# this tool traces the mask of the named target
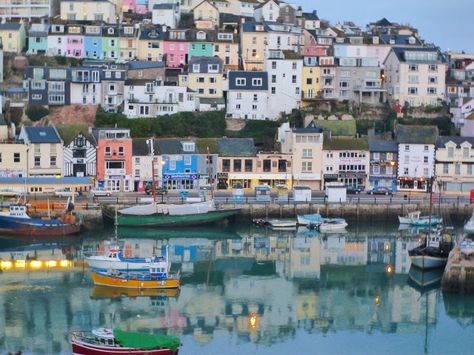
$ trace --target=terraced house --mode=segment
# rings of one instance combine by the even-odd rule
[[[223,98],[223,71],[221,58],[215,57],[192,57],[189,63],[188,74],[189,72],[188,81],[188,88],[196,93],[199,98]]]

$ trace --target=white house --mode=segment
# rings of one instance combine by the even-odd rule
[[[268,76],[267,72],[255,71],[229,71],[228,76],[229,89],[227,96],[227,117],[231,118],[252,119],[266,119],[268,116]]]
[[[293,110],[300,107],[301,99],[302,71],[303,59],[294,52],[277,50],[270,50],[265,61],[265,69],[268,73],[269,85],[268,116],[272,119],[278,119],[282,112],[289,113]]]
[[[303,47],[304,43],[304,38],[303,33],[301,27],[290,24],[272,23],[267,25],[269,30],[267,39],[268,41],[267,47],[271,50],[287,50],[297,52]]]
[[[435,165],[435,145],[438,135],[438,128],[435,126],[409,126],[397,125],[396,131],[398,146],[398,190],[403,191],[429,191],[431,179],[434,175]]]
[[[141,138],[134,138],[132,142],[132,167],[134,183],[134,191],[144,191],[145,185],[153,181],[152,175],[152,171],[154,168],[155,182],[158,186],[162,172],[162,166],[157,148],[159,146],[154,141],[153,147],[155,156],[154,159],[155,161],[153,165],[152,161],[151,148],[149,144],[151,142],[149,139]]]
[[[54,24],[50,26],[50,28],[47,43],[47,55],[52,56],[65,56],[67,52],[66,49],[66,45],[65,26],[60,24]]]
[[[254,0],[241,0],[237,2],[240,4],[240,8],[239,12],[240,16],[253,17],[255,12],[255,7],[258,6],[258,2]]]
[[[70,100],[71,104],[96,105],[100,104],[102,100],[102,84],[100,78],[101,71],[100,68],[94,67],[73,67],[69,70],[71,71],[70,94]]]
[[[438,106],[444,101],[446,93],[446,78],[447,62],[437,48],[426,47],[424,48],[408,48],[398,47],[392,49],[388,55],[384,63],[385,67],[385,79],[384,83],[388,93],[389,97],[392,101],[398,101],[402,106],[406,103],[412,107],[416,107],[424,105],[431,106]]]
[[[279,16],[280,10],[280,6],[278,2],[274,0],[269,0],[255,7],[254,14],[254,19],[257,21],[268,21],[273,22],[277,20]]]
[[[168,114],[168,115],[180,112],[187,112],[196,111],[199,107],[199,99],[195,93],[189,91],[186,87],[180,86],[163,86],[162,82],[158,82],[148,79],[128,79],[125,84],[124,93],[125,100],[123,113],[129,118],[148,117],[154,117]]]
[[[96,146],[94,138],[87,132],[80,132],[73,136],[72,139],[63,134],[60,128],[60,133],[64,141],[65,146],[64,151],[64,176],[83,177],[92,176],[96,176]]]
[[[152,13],[152,24],[164,25],[174,30],[178,26],[181,16],[180,8],[178,3],[166,3],[164,4],[157,4],[153,6]]]

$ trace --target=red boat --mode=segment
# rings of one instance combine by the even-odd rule
[[[177,355],[179,350],[180,342],[179,338],[174,336],[159,336],[146,333],[132,332],[127,332],[117,329],[113,330],[104,328],[98,328],[89,333],[83,332],[72,332],[70,339],[72,350],[74,355],[99,355],[106,354],[149,355]]]

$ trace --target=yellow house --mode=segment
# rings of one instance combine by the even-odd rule
[[[215,6],[208,1],[204,0],[197,5],[193,8],[193,19],[197,29],[213,29],[217,26],[219,26],[219,11],[216,6]]]
[[[199,57],[195,56],[190,59],[188,70],[188,88],[196,92],[199,98],[223,98],[223,79],[222,62],[220,58],[216,57],[205,57],[203,56]]]
[[[310,105],[318,96],[320,89],[320,67],[316,66],[303,66],[302,75],[302,107],[306,107]]]
[[[214,43],[214,51],[213,49],[214,56],[218,56],[222,60],[224,67],[224,71],[233,70],[239,70],[239,44],[234,42],[234,33],[223,32],[217,34],[217,39]]]
[[[2,143],[0,146],[0,177],[6,177],[10,178],[19,177],[25,177],[27,170],[27,145],[18,143]]]
[[[63,142],[57,131],[54,127],[27,127],[23,126],[20,133],[19,138],[21,140],[27,145],[27,158],[28,176],[51,177],[61,177],[63,172],[64,158],[64,149]]]
[[[64,21],[77,21],[104,22],[110,24],[115,24],[121,21],[122,15],[122,7],[118,4],[120,0],[99,0],[95,1],[85,0],[62,0],[60,3],[60,18]]]
[[[0,42],[3,46],[3,52],[21,53],[26,45],[26,32],[23,23],[0,23]]]
[[[138,29],[136,29],[132,26],[123,26],[120,30],[120,58],[123,60],[132,60],[138,56]]]
[[[263,70],[266,49],[268,44],[268,34],[264,24],[252,22],[247,22],[242,24],[241,33],[241,41],[242,55],[244,70],[252,71],[259,70]]]
[[[141,30],[138,42],[137,56],[139,60],[156,61],[162,61],[164,52],[163,47],[163,42],[165,34],[161,29],[153,28],[147,28],[142,30]]]

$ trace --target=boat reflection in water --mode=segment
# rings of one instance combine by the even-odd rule
[[[128,298],[147,297],[159,299],[173,298],[177,298],[179,295],[179,289],[127,289],[114,287],[102,286],[93,286],[91,298],[94,299],[111,299]]]
[[[444,270],[439,268],[435,269],[423,270],[412,265],[409,271],[409,278],[408,283],[417,289],[422,293],[434,289],[438,289],[440,286],[442,277]]]
[[[453,334],[459,334],[456,346],[456,353],[470,353],[472,349],[472,321],[474,305],[467,303],[458,307],[456,298],[445,298],[444,308],[436,287],[438,275],[409,273],[410,263],[408,252],[417,242],[417,236],[401,235],[397,226],[359,226],[351,223],[346,234],[322,235],[304,229],[297,231],[274,231],[242,224],[235,228],[218,228],[214,231],[223,237],[204,238],[207,228],[198,228],[169,237],[155,236],[147,238],[140,234],[127,238],[119,234],[124,252],[134,257],[162,256],[167,248],[173,270],[181,270],[181,290],[140,290],[93,286],[87,269],[63,269],[59,277],[52,278],[52,271],[0,273],[2,283],[8,275],[14,287],[0,287],[0,309],[4,341],[0,345],[0,353],[13,352],[55,354],[71,353],[66,334],[72,330],[92,329],[97,327],[118,328],[155,334],[179,335],[183,344],[182,349],[185,353],[222,354],[222,343],[226,348],[224,352],[236,354],[259,351],[276,354],[288,353],[289,348],[298,349],[298,354],[313,354],[316,347],[323,353],[377,353],[417,353],[423,352],[423,343],[441,353],[449,353]],[[95,253],[114,233],[108,229],[85,235],[82,247],[72,254],[75,262],[82,259],[81,250]],[[363,342],[371,347],[354,352],[354,346]],[[457,319],[458,324],[445,316],[447,311],[449,316]],[[29,287],[28,293],[15,286]],[[412,284],[407,282],[410,276],[416,281]]]

